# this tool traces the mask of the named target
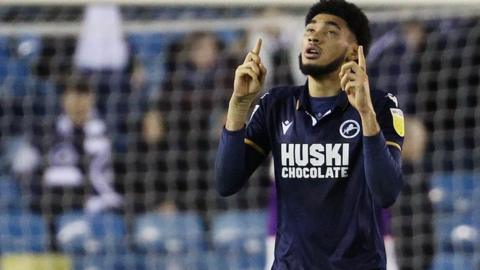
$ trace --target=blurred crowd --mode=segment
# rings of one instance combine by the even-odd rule
[[[87,213],[112,212],[121,214],[131,221],[139,213],[197,211],[207,220],[218,211],[230,209],[265,209],[268,204],[270,182],[267,163],[250,181],[244,191],[230,199],[219,198],[213,188],[213,167],[215,151],[232,89],[234,70],[258,36],[264,39],[265,49],[262,56],[269,71],[266,88],[281,84],[304,84],[304,79],[297,69],[298,46],[303,29],[302,25],[283,28],[275,26],[248,29],[178,33],[125,33],[122,29],[122,14],[116,6],[89,6],[84,11],[81,33],[77,36],[44,36],[22,39],[0,36],[0,126],[2,175],[14,180],[20,187],[22,208],[45,216],[52,233],[56,216],[69,211],[83,211]],[[480,80],[480,21],[478,17],[454,18],[447,19],[374,22],[372,26],[375,38],[367,60],[370,82],[373,87],[394,94],[407,116],[403,166],[406,186],[395,206],[381,214],[386,242],[393,238],[391,249],[396,255],[396,263],[388,269],[429,269],[437,246],[434,234],[434,203],[431,197],[433,175],[439,172],[476,172],[480,167],[479,124],[480,118],[478,107]],[[281,11],[267,9],[260,14],[266,19],[282,16]],[[32,46],[36,48],[35,56],[28,56]],[[57,244],[52,239],[51,248],[57,250]]]

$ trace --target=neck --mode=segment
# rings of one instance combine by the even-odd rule
[[[311,76],[308,76],[308,87],[309,93],[311,97],[328,97],[337,95],[341,90],[341,86],[339,76],[339,69],[333,72],[320,78],[315,78]]]

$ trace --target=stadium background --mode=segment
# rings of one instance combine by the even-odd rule
[[[264,38],[262,56],[269,71],[267,86],[288,83],[303,83],[304,78],[297,71],[298,40],[301,35],[305,10],[315,1],[231,1],[227,4],[222,1],[109,1],[107,5],[94,5],[95,1],[7,1],[0,1],[0,237],[1,269],[263,269],[268,214],[267,207],[271,183],[267,161],[240,193],[228,199],[219,198],[213,187],[212,166],[218,137],[231,89],[234,68],[238,65],[257,37]],[[391,216],[384,229],[395,240],[397,260],[402,269],[480,269],[480,213],[476,204],[480,200],[479,148],[480,42],[480,4],[476,1],[354,1],[368,11],[375,40],[367,60],[371,84],[376,88],[396,94],[408,118],[404,163],[404,174],[407,185],[395,206],[383,215]],[[36,204],[38,188],[42,189],[42,175],[29,171],[35,162],[40,169],[45,158],[33,145],[39,139],[47,148],[53,137],[49,124],[55,121],[60,112],[62,81],[72,71],[83,74],[91,84],[96,95],[96,112],[105,122],[112,147],[113,185],[122,197],[122,206],[106,211],[66,211],[53,216]],[[57,200],[61,197],[44,198],[41,200]]]

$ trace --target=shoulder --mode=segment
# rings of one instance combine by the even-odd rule
[[[386,108],[384,107],[391,108],[399,108],[399,105],[397,97],[391,93],[385,91],[377,90],[371,90],[371,94],[372,102],[375,108],[375,110],[380,110]]]

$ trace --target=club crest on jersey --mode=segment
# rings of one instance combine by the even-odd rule
[[[341,136],[347,139],[349,139],[353,138],[359,134],[360,130],[360,126],[358,122],[354,120],[345,120],[340,127],[339,132]]]

